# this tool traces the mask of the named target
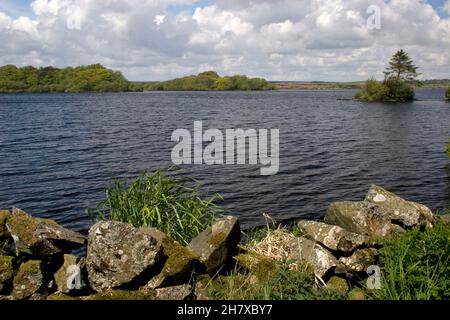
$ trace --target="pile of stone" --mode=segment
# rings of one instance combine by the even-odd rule
[[[265,240],[255,244],[251,250],[239,251],[241,231],[238,218],[229,216],[221,219],[193,239],[188,246],[184,246],[157,229],[151,228],[136,228],[128,224],[114,221],[101,221],[92,226],[87,237],[64,228],[51,220],[35,218],[20,210],[0,211],[0,300],[49,299],[110,299],[114,300],[159,299],[187,300],[201,298],[195,280],[200,275],[212,276],[234,268],[237,263],[245,269],[254,269],[263,266],[263,272],[273,272],[274,260],[286,259],[304,265],[329,287],[337,286],[344,292],[348,291],[347,278],[363,273],[376,262],[381,239],[393,238],[414,227],[431,228],[440,219],[423,205],[405,200],[377,186],[372,186],[363,202],[337,202],[330,205],[323,222],[301,220],[296,224],[304,236],[299,237],[287,232],[271,232]],[[72,254],[74,250],[87,253],[82,256]]]
[[[240,239],[240,228],[238,219],[234,217],[225,217],[193,239],[187,248],[183,246],[159,230],[151,228],[135,228],[128,224],[112,221],[102,221],[91,227],[87,238],[80,234],[63,228],[53,221],[35,218],[20,210],[0,211],[0,300],[87,299],[172,299],[181,300],[194,298],[193,280],[197,274],[213,274],[228,263],[236,252]],[[83,247],[87,245],[87,255],[83,257],[73,255],[72,251]]]
[[[282,247],[286,255],[285,259],[296,260],[309,266],[312,271],[323,283],[328,282],[330,287],[338,286],[343,287],[345,292],[348,288],[346,279],[356,276],[358,280],[368,276],[366,272],[369,267],[377,263],[378,252],[382,239],[393,239],[407,230],[416,227],[427,229],[432,227],[440,220],[445,221],[448,217],[441,218],[433,214],[431,210],[425,206],[417,203],[405,200],[394,194],[378,186],[372,185],[364,201],[354,202],[335,202],[328,207],[324,221],[311,221],[303,220],[296,222],[303,236],[299,237],[283,235],[284,241],[269,238],[280,238],[280,233],[274,232],[264,242],[277,243],[278,248]],[[257,253],[260,259],[273,256],[274,248],[266,248],[262,242],[254,246],[252,257],[253,261],[258,259],[255,253]],[[250,260],[244,254],[238,258],[242,261]]]

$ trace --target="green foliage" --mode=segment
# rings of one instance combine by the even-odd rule
[[[315,283],[314,275],[303,271],[290,270],[288,261],[281,264],[279,271],[269,276],[262,278],[251,273],[245,274],[236,270],[227,276],[221,276],[209,282],[206,288],[207,296],[213,299],[220,300],[337,300],[346,298],[337,293],[326,289],[317,287]]]
[[[266,80],[259,78],[249,78],[245,76],[238,75],[230,77],[221,77],[214,71],[207,71],[195,76],[194,75],[158,83],[149,84],[146,89],[150,90],[173,91],[221,91],[240,90],[244,91],[253,90],[269,90],[274,88]]]
[[[399,81],[394,79],[387,80],[383,82],[379,82],[372,78],[366,81],[362,91],[358,93],[355,97],[356,100],[367,102],[408,102],[414,100],[415,96],[414,88],[407,82],[403,81]]]
[[[389,94],[389,89],[387,85],[381,82],[377,81],[373,78],[367,80],[362,91],[355,96],[357,100],[369,102],[384,101],[388,100]]]
[[[414,81],[419,75],[417,72],[417,67],[413,64],[413,60],[409,56],[404,50],[400,50],[394,54],[389,63],[389,67],[384,72],[387,80],[406,81],[406,82],[410,81]]]
[[[415,93],[412,84],[419,74],[417,72],[417,67],[413,65],[413,62],[405,51],[400,50],[392,57],[388,67],[385,72],[385,79],[383,82],[379,82],[372,78],[366,81],[362,91],[355,96],[355,99],[367,102],[404,102],[413,101],[415,97]]]
[[[450,101],[450,87],[448,87],[445,94],[446,99]]]
[[[216,195],[208,199],[201,199],[196,185],[192,187],[188,180],[171,178],[161,171],[157,171],[153,174],[145,173],[132,182],[125,186],[120,180],[116,180],[114,184],[109,186],[106,192],[106,198],[99,206],[96,213],[97,218],[101,220],[108,219],[129,223],[137,227],[154,227],[164,232],[176,240],[185,245],[202,231],[208,227],[221,209],[214,203],[218,196]]]
[[[450,278],[448,277],[450,273],[450,227],[444,224],[440,224],[424,232],[417,229],[409,231],[398,239],[386,242],[385,246],[380,251],[380,264],[382,272],[382,286],[381,290],[373,290],[371,293],[375,299],[392,300],[419,300],[450,299]]]
[[[69,67],[62,69],[52,67],[36,68],[29,66],[21,68],[11,65],[0,67],[0,92],[112,92],[135,91],[142,91],[143,88],[136,85],[132,85],[120,72],[107,69],[98,63],[93,65],[76,67],[76,68]]]

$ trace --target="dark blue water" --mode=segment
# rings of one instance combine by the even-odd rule
[[[274,176],[260,176],[260,166],[186,166],[178,173],[200,180],[203,192],[220,192],[224,198],[223,204],[229,214],[238,215],[247,226],[264,223],[262,213],[269,213],[277,219],[289,219],[301,217],[321,217],[330,202],[338,200],[358,200],[363,198],[371,183],[377,183],[403,196],[435,208],[441,208],[450,204],[450,161],[443,150],[450,134],[450,103],[442,102],[443,90],[418,91],[418,98],[425,100],[404,104],[367,104],[337,99],[351,97],[355,91],[309,91],[181,93],[73,94],[20,94],[0,95],[0,207],[19,207],[37,216],[52,218],[69,227],[82,230],[91,223],[84,209],[94,208],[103,197],[107,183],[117,177],[133,177],[145,170],[171,166],[171,151],[175,143],[171,142],[171,134],[176,129],[184,128],[192,131],[194,120],[203,120],[205,128],[280,129],[280,173]]]

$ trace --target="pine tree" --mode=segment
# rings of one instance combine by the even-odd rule
[[[413,64],[413,61],[404,50],[401,50],[394,54],[389,63],[389,66],[384,73],[387,80],[406,81],[414,81],[420,75],[417,72],[418,67]]]

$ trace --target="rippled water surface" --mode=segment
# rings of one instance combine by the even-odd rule
[[[419,102],[404,104],[366,104],[344,100],[354,95],[355,91],[300,91],[204,93],[157,92],[117,94],[20,94],[0,95],[0,207],[19,207],[37,216],[52,218],[69,227],[82,230],[91,223],[84,210],[93,207],[103,198],[106,185],[115,177],[133,177],[145,170],[171,166],[172,131],[182,128],[192,131],[194,120],[203,120],[205,129],[210,128],[280,129],[280,173],[274,176],[260,176],[259,166],[184,166],[182,174],[199,179],[204,192],[221,192],[228,213],[240,216],[246,225],[263,224],[262,213],[268,212],[278,219],[290,219],[303,216],[309,218],[322,217],[329,202],[340,200],[358,200],[363,198],[371,183],[379,184],[403,196],[435,208],[445,207],[450,204],[450,161],[443,150],[450,133],[450,103],[442,102],[443,90],[418,91]]]

